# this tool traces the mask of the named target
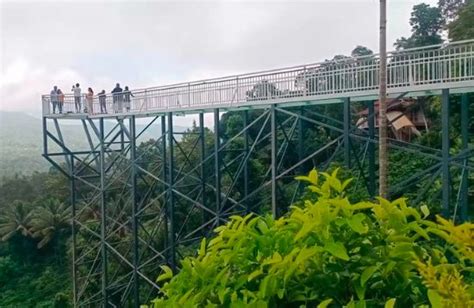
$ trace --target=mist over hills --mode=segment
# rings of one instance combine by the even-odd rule
[[[36,171],[47,171],[51,166],[47,160],[42,157],[43,148],[42,127],[42,121],[41,119],[22,112],[10,112],[0,111],[0,178],[9,177],[17,174],[28,175]],[[61,130],[67,144],[74,148],[88,149],[89,145],[80,121],[69,121],[68,125],[61,125]],[[138,142],[154,138],[160,135],[161,131],[159,125],[152,125]],[[185,131],[188,127],[176,126],[174,131],[181,132]],[[145,125],[137,124],[137,131],[145,127]],[[113,125],[106,122],[106,125]],[[53,130],[53,126],[49,129]]]

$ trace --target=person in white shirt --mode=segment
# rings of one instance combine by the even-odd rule
[[[50,93],[50,97],[53,108],[53,115],[56,111],[57,106],[58,108],[59,102],[58,91],[57,86],[54,86],[53,90]]]
[[[81,111],[81,89],[79,83],[77,83],[74,87],[74,84],[71,91],[74,93],[74,97],[76,113],[80,113]]]

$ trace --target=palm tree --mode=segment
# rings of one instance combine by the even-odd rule
[[[387,196],[387,179],[388,163],[387,140],[387,121],[386,112],[387,108],[386,103],[386,96],[387,80],[386,71],[387,67],[386,52],[386,0],[380,0],[380,72],[379,95],[379,192],[380,196],[386,198]]]
[[[43,202],[41,202],[34,212],[32,218],[30,231],[31,231],[33,237],[41,239],[37,246],[38,248],[42,248],[47,244],[58,234],[63,230],[69,228],[71,220],[71,211],[68,205],[62,203],[55,199],[48,199]]]
[[[31,225],[32,217],[31,205],[20,201],[15,201],[3,211],[0,216],[0,237],[2,241],[6,241],[13,237],[16,234],[20,234],[26,237],[31,235],[30,230],[29,231]]]

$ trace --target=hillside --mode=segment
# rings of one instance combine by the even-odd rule
[[[0,111],[0,179],[17,174],[29,175],[35,171],[47,171],[50,165],[42,156],[42,126],[41,119],[21,112],[8,112]],[[61,126],[62,132],[68,144],[75,148],[87,149],[88,145],[80,122]],[[140,141],[152,138],[160,134],[160,129],[157,124],[147,129],[147,132]],[[175,131],[184,131],[187,127],[175,127]],[[137,124],[137,130],[144,126]]]

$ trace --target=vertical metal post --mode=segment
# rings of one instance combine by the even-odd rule
[[[47,155],[48,151],[48,141],[47,130],[48,132],[47,125],[47,118],[43,117],[42,122],[43,120],[43,154],[46,155]]]
[[[74,156],[70,154],[70,183],[71,199],[70,199],[72,211],[71,227],[72,237],[72,272],[73,294],[73,304],[75,308],[78,305],[77,280],[77,251],[76,228],[76,190],[75,183]]]
[[[449,214],[450,190],[450,182],[449,159],[449,149],[450,145],[449,140],[449,89],[442,89],[442,109],[441,115],[442,119],[442,214],[447,218]]]
[[[468,206],[468,174],[469,170],[467,167],[468,162],[469,130],[469,106],[468,93],[463,93],[461,100],[461,125],[462,147],[462,151],[464,151],[466,156],[463,160],[464,167],[462,171],[461,188],[461,198],[460,203],[461,207],[460,212],[462,222],[467,220]]]
[[[350,143],[350,131],[349,133],[350,127],[351,116],[350,113],[350,99],[348,98],[344,98],[343,107],[343,131],[344,153],[344,157],[345,163],[348,168],[351,168]]]
[[[221,164],[220,151],[219,152],[220,144],[220,138],[219,115],[219,110],[217,107],[214,111],[214,133],[215,137],[214,144],[214,153],[215,157],[214,162],[215,172],[216,206],[216,224],[220,226],[220,214],[221,208],[220,210],[221,202],[221,172],[220,168]]]
[[[297,148],[298,154],[298,161],[302,161],[304,157],[303,158],[304,152],[304,123],[302,118],[300,117],[298,120],[298,144]],[[304,164],[299,165],[299,171],[300,175],[303,175],[304,171]],[[299,112],[300,116],[304,116],[304,107],[300,107],[300,111]]]
[[[167,185],[168,178],[167,175],[167,146],[166,144],[167,142],[166,117],[164,114],[161,118],[161,140],[162,162],[162,172],[163,188],[163,192],[166,191],[164,194],[164,204],[166,204],[167,197],[169,192]],[[164,234],[166,235],[164,238],[164,244],[165,248],[169,247],[168,244],[168,215],[166,205],[165,206],[165,215],[163,215],[164,219]]]
[[[271,116],[271,195],[272,213],[274,218],[277,218],[279,215],[277,205],[277,185],[276,181],[277,171],[277,138],[276,133],[277,133],[276,129],[277,125],[276,112],[275,106],[273,103],[270,108]]]
[[[173,193],[174,185],[174,146],[173,123],[173,116],[172,112],[168,112],[168,144],[169,148],[168,169],[168,204],[167,202],[169,225],[169,247],[170,256],[169,263],[174,272],[176,270],[175,257],[176,257],[175,252],[174,212],[174,191]]]
[[[205,160],[206,154],[205,133],[204,114],[201,112],[199,115],[200,143],[201,149],[201,168],[200,172],[201,178],[201,191],[202,189],[201,198],[201,202],[203,207],[206,207],[206,171]],[[202,225],[204,225],[207,221],[207,217],[206,212],[203,208],[202,211]]]
[[[367,116],[368,126],[369,139],[368,148],[368,174],[369,180],[368,182],[369,194],[371,197],[375,197],[376,191],[376,185],[375,162],[375,118],[374,101],[368,101],[368,118]]]
[[[100,148],[99,161],[100,159],[100,187],[101,193],[100,203],[101,215],[101,241],[102,277],[102,287],[101,289],[103,302],[103,306],[106,307],[108,306],[108,293],[107,289],[108,285],[108,267],[107,260],[106,231],[107,213],[106,209],[105,190],[105,157],[104,122],[104,118],[100,118],[99,121]]]
[[[136,129],[135,116],[131,116],[129,120],[130,132],[130,150],[131,170],[130,181],[131,191],[132,213],[132,238],[133,266],[133,288],[132,292],[135,307],[140,307],[139,290],[138,269],[139,265],[138,236],[138,226],[137,215],[138,211],[137,192],[137,179],[136,156]]]
[[[124,142],[125,144],[124,134],[125,136],[124,132],[124,128],[123,119],[119,119],[118,121],[120,122],[120,134],[121,150],[122,154],[123,152],[125,147]]]
[[[243,198],[245,201],[245,205],[244,203],[247,215],[250,211],[250,203],[248,199],[247,198],[249,191],[249,167],[248,169],[250,159],[246,159],[244,162],[243,177],[244,177],[243,181],[244,187],[244,194]],[[246,158],[249,154],[249,130],[245,128],[248,126],[249,117],[248,110],[244,110],[243,119],[243,126],[245,130],[244,133],[244,150],[245,156]]]

